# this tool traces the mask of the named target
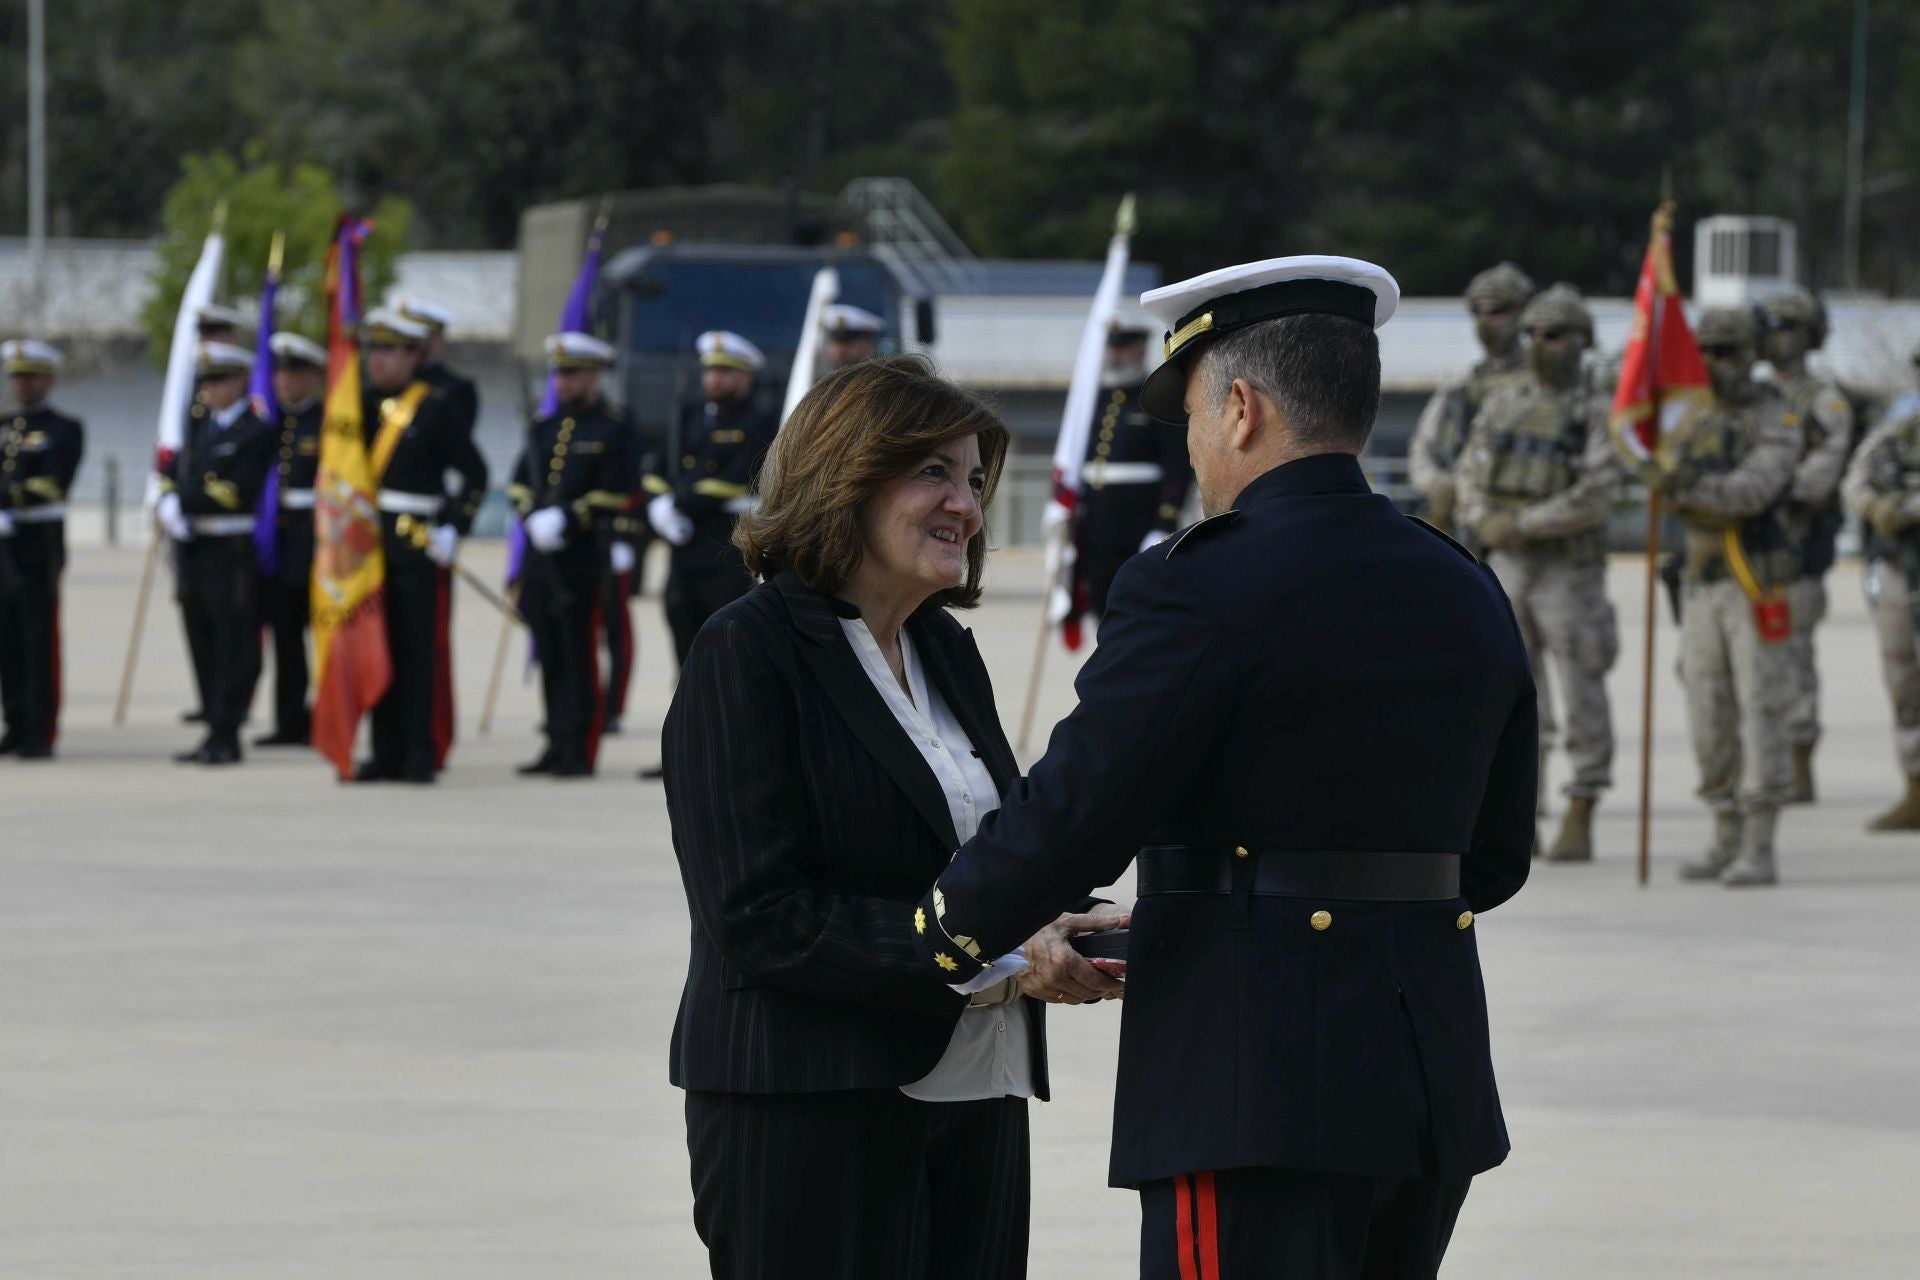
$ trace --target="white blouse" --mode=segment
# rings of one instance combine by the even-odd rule
[[[905,629],[898,636],[907,683],[904,690],[863,620],[842,618],[839,623],[867,675],[941,786],[958,840],[963,844],[976,833],[981,817],[999,807],[998,790],[983,760],[976,755],[970,739],[936,688],[931,686]],[[1027,1012],[1019,1000],[964,1009],[944,1054],[927,1077],[900,1087],[904,1094],[923,1101],[947,1102],[1032,1096],[1032,1044]]]

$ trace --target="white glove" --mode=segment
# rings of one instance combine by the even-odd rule
[[[568,517],[567,512],[559,507],[549,506],[534,511],[527,516],[523,523],[529,540],[539,552],[551,554],[566,546]]]
[[[425,550],[428,557],[435,565],[444,568],[450,567],[455,561],[460,536],[452,525],[441,525],[433,528],[430,532]]]
[[[0,510],[0,538],[12,536],[15,529],[14,521],[11,513],[5,510]]]
[[[1164,541],[1170,534],[1156,529],[1148,532],[1142,540],[1139,550],[1143,552]]]
[[[192,536],[191,527],[182,511],[178,494],[169,492],[161,496],[156,508],[156,516],[165,532],[176,541],[182,542],[190,540]]]
[[[613,542],[610,548],[610,561],[613,572],[617,575],[631,573],[636,567],[637,559],[633,545],[623,542]]]
[[[691,541],[693,530],[692,521],[678,510],[671,494],[663,494],[655,497],[648,505],[648,521],[658,534],[674,546],[685,546]]]
[[[1042,518],[1043,534],[1050,536],[1071,518],[1071,510],[1055,501],[1049,501],[1043,508]]]

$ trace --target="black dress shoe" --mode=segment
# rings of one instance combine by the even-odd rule
[[[273,733],[257,736],[254,740],[255,747],[305,746],[310,744],[307,733],[281,729],[276,729]]]
[[[240,746],[236,740],[211,744],[207,749],[202,763],[212,766],[220,766],[238,764],[243,758]]]
[[[553,778],[566,779],[588,778],[593,775],[593,768],[582,759],[575,757],[557,757],[551,764],[547,771]]]
[[[0,736],[0,756],[12,754],[18,750],[20,743],[18,737],[10,731]]]
[[[608,716],[605,721],[601,731],[604,736],[619,736],[622,732],[622,723],[620,717],[614,716]]]
[[[208,742],[203,742],[192,750],[175,754],[173,758],[175,762],[186,764],[206,764],[212,744]]]
[[[182,723],[204,723],[207,717],[204,709],[196,709],[181,713],[180,719]]]
[[[54,752],[50,744],[43,742],[21,742],[13,750],[20,760],[44,760],[53,758]]]
[[[366,783],[390,781],[396,778],[397,774],[375,759],[368,759],[360,762],[355,771],[353,781],[357,783]]]
[[[397,780],[403,783],[413,785],[426,785],[433,784],[436,780],[436,772],[432,767],[404,769],[398,776]]]
[[[516,773],[522,776],[529,776],[545,774],[552,772],[554,768],[554,755],[549,750],[533,761],[518,767]]]
[[[649,781],[662,779],[664,775],[664,766],[656,764],[641,769],[637,775],[640,779]]]

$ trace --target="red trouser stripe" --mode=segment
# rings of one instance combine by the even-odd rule
[[[1211,1171],[1196,1175],[1197,1225],[1197,1249],[1199,1257],[1200,1280],[1220,1280],[1217,1218],[1214,1175]]]
[[[1184,1175],[1174,1178],[1176,1213],[1176,1253],[1179,1269],[1179,1280],[1199,1280],[1194,1244],[1193,1205],[1189,1179]]]

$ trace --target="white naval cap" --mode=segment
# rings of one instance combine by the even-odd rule
[[[1294,255],[1224,268],[1143,293],[1139,303],[1166,328],[1165,361],[1149,378],[1142,392],[1142,404],[1155,418],[1181,424],[1187,419],[1183,406],[1187,368],[1182,353],[1193,354],[1200,339],[1215,337],[1271,319],[1300,314],[1325,314],[1348,317],[1377,329],[1393,315],[1399,300],[1399,286],[1384,268],[1364,260],[1332,255]]]
[[[222,378],[246,375],[251,372],[256,358],[251,350],[234,344],[217,341],[203,341],[199,347],[196,365],[197,376],[201,378]]]
[[[726,330],[714,330],[700,334],[695,343],[703,366],[732,368],[756,373],[765,364],[765,357],[759,348],[742,336]]]
[[[878,316],[862,308],[848,304],[834,303],[825,308],[821,318],[822,329],[830,335],[865,336],[876,336],[884,330],[886,323]]]
[[[209,303],[196,309],[196,327],[200,329],[219,328],[247,329],[251,327],[251,320],[248,315],[233,307]]]
[[[377,308],[365,314],[362,324],[362,341],[369,346],[403,346],[417,344],[430,337],[429,327],[390,308]]]
[[[63,363],[62,353],[50,344],[36,339],[25,338],[10,340],[0,345],[0,361],[4,362],[5,372],[9,375],[43,374],[50,375],[59,373]]]
[[[400,296],[392,299],[392,307],[406,318],[426,326],[433,333],[443,332],[452,324],[453,316],[449,310],[427,300],[409,296]]]
[[[275,333],[269,341],[271,353],[277,363],[284,362],[303,363],[324,371],[328,361],[328,353],[321,345],[297,333],[283,331]]]
[[[568,331],[550,335],[545,341],[544,346],[550,368],[557,370],[599,369],[611,366],[615,359],[615,351],[611,345],[588,334],[576,331]]]

